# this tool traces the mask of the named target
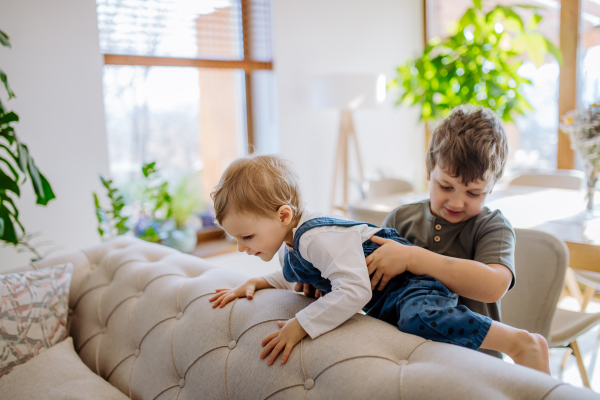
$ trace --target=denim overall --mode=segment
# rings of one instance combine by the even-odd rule
[[[390,280],[383,290],[374,289],[370,302],[362,309],[366,314],[396,326],[403,332],[416,335],[434,341],[449,343],[473,349],[478,349],[486,336],[492,323],[491,318],[473,312],[464,305],[457,306],[458,296],[450,291],[438,280],[427,275],[417,276],[407,271]],[[295,231],[292,250],[285,249],[283,275],[287,281],[309,284],[322,291],[325,295],[332,291],[331,282],[321,276],[321,272],[299,254],[299,245],[300,239],[304,233],[313,228],[325,226],[341,226],[350,227],[363,224],[373,227],[377,227],[369,223],[344,220],[327,217],[309,219]],[[401,238],[396,230],[391,228],[382,228],[375,236],[393,240],[404,245],[412,245],[407,239]],[[380,246],[368,239],[362,245],[365,258]]]

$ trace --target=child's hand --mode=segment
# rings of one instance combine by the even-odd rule
[[[221,309],[229,302],[235,299],[235,298],[246,297],[251,300],[256,290],[256,283],[255,279],[250,279],[250,280],[239,286],[233,289],[221,288],[223,289],[216,289],[217,294],[209,299],[210,302],[216,302],[212,305],[213,309],[220,305]]]
[[[374,274],[371,280],[371,290],[373,290],[379,282],[378,290],[383,290],[390,279],[406,271],[410,265],[411,251],[413,247],[404,245],[390,239],[386,239],[375,236],[369,238],[374,243],[382,245],[366,258],[369,275]]]
[[[296,283],[295,286],[295,291],[298,292],[303,292],[307,297],[311,297],[318,298],[322,296],[322,294],[321,290],[317,289],[315,289],[312,285],[308,284]]]
[[[262,346],[265,347],[261,353],[260,358],[263,359],[271,352],[267,365],[272,365],[279,354],[283,350],[281,364],[285,364],[294,346],[302,340],[307,334],[295,317],[285,322],[281,321],[277,322],[281,329],[277,332],[275,332],[263,339]]]

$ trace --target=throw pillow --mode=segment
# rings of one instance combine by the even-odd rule
[[[74,350],[72,338],[68,336],[66,340],[49,349],[25,364],[16,366],[10,374],[0,379],[0,398],[15,400],[61,399],[76,400],[128,400],[129,398],[109,383],[91,371],[82,361]]]
[[[0,275],[0,378],[10,372],[15,366],[24,363],[44,350],[64,340],[67,336],[67,323],[69,290],[73,267],[70,263],[40,270]]]

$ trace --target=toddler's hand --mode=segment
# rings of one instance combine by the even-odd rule
[[[321,290],[317,289],[315,289],[312,285],[308,284],[296,283],[295,286],[295,291],[298,292],[303,292],[307,297],[311,297],[318,298],[322,296],[322,294]]]
[[[220,289],[216,289],[217,294],[208,300],[215,303],[211,306],[215,308],[220,305],[221,309],[229,302],[235,299],[235,298],[246,297],[251,300],[256,290],[256,281],[252,279],[233,289],[224,288]]]
[[[366,258],[369,275],[373,274],[371,281],[371,290],[374,290],[379,282],[378,290],[383,290],[390,280],[394,277],[408,270],[410,262],[411,246],[404,245],[390,239],[386,239],[374,236],[369,239],[374,243],[382,245]]]
[[[277,332],[275,332],[263,339],[262,346],[265,347],[261,353],[260,358],[263,359],[271,353],[267,364],[272,365],[279,354],[283,350],[281,364],[285,364],[294,346],[302,340],[307,334],[295,317],[285,322],[281,321],[277,322],[281,329]]]

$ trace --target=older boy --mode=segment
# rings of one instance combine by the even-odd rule
[[[498,210],[493,212],[484,206],[485,200],[495,183],[502,175],[508,153],[506,138],[501,122],[490,109],[461,107],[456,109],[435,128],[427,156],[427,177],[430,182],[430,200],[402,206],[391,212],[386,218],[383,226],[395,228],[401,236],[419,247],[408,247],[396,242],[373,237],[372,241],[382,246],[366,258],[372,286],[382,290],[392,277],[407,271],[417,275],[428,275],[437,279],[453,292],[459,295],[458,304],[466,306],[474,312],[491,317],[494,321],[500,321],[499,299],[515,285],[514,253],[515,235],[510,224]],[[488,353],[499,356],[497,352],[483,350]]]

